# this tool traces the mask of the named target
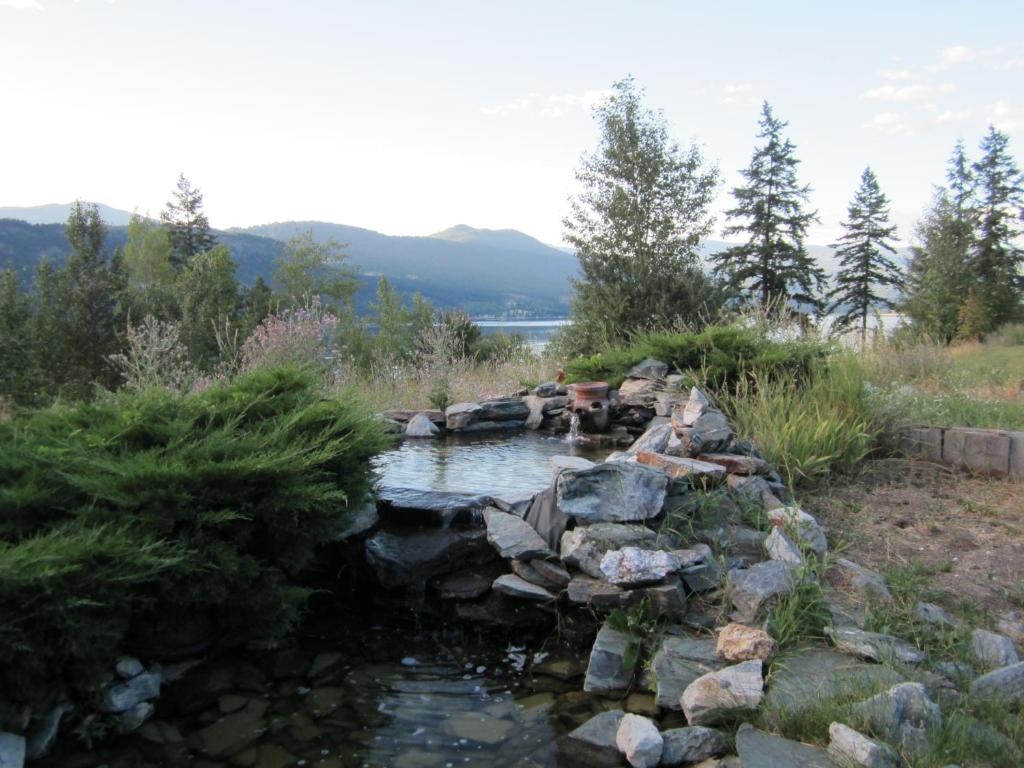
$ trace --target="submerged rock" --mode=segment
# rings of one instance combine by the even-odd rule
[[[26,744],[24,736],[7,732],[0,732],[0,767],[5,768],[22,768],[24,764],[26,756]]]
[[[605,463],[586,470],[565,470],[560,473],[556,482],[557,505],[561,511],[587,524],[606,522],[631,522],[647,520],[659,515],[665,500],[669,480],[665,473],[642,465],[626,463]]]

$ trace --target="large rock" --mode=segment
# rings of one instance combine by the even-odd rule
[[[0,768],[23,768],[26,756],[26,744],[25,739],[22,735],[6,732],[0,732]]]
[[[716,645],[716,652],[723,659],[733,662],[757,659],[765,660],[774,654],[776,646],[774,639],[764,630],[735,623],[731,623],[722,628],[718,635]]]
[[[762,663],[759,659],[747,661],[706,674],[698,678],[686,688],[681,697],[682,708],[689,724],[699,725],[713,722],[730,713],[740,710],[754,710],[760,705],[764,690]]]
[[[666,635],[653,659],[652,666],[656,688],[656,700],[659,707],[677,710],[681,709],[681,697],[684,690],[699,677],[722,668],[723,663],[716,653],[715,641],[710,638],[701,637]]]
[[[1024,661],[991,671],[975,679],[970,686],[970,695],[975,698],[1003,702],[1009,704],[1016,704],[1024,702]]]
[[[491,500],[486,496],[477,496],[454,492],[388,486],[378,489],[377,494],[381,509],[381,516],[389,523],[416,525],[435,525],[446,527],[454,523],[468,523],[479,517],[480,512]]]
[[[676,481],[682,480],[692,487],[705,488],[711,487],[724,481],[726,477],[726,471],[722,466],[689,458],[671,456],[648,452],[637,452],[634,459],[639,463],[661,469],[671,478]]]
[[[640,378],[627,378],[623,382],[618,391],[619,402],[625,406],[649,408],[653,407],[657,400],[660,388],[659,382],[650,379]]]
[[[662,510],[668,486],[668,477],[664,472],[636,464],[616,463],[598,465],[586,470],[565,470],[560,473],[556,482],[557,505],[562,512],[588,524],[604,522],[634,522],[647,520],[658,516]]]
[[[728,743],[723,734],[716,730],[701,726],[692,726],[667,730],[662,733],[664,745],[662,755],[661,766],[672,768],[676,766],[690,765],[726,754],[728,750]]]
[[[692,387],[688,401],[673,411],[672,419],[673,426],[677,429],[692,428],[699,417],[705,413],[710,407],[710,401],[698,388]]]
[[[656,532],[642,525],[627,525],[612,523],[599,523],[594,525],[582,526],[566,532],[561,537],[560,555],[566,565],[575,568],[596,579],[601,579],[604,575],[601,569],[601,561],[606,552],[627,547],[649,548],[657,545],[658,537]]]
[[[930,734],[941,727],[943,718],[939,707],[928,696],[921,683],[902,683],[852,706],[854,715],[873,733],[893,744],[897,744],[904,753],[913,758],[928,750]]]
[[[755,623],[761,614],[782,596],[792,591],[795,585],[794,567],[788,563],[777,561],[770,561],[756,564],[747,569],[729,571],[727,578],[727,586],[729,597],[736,609],[734,617],[739,623]]]
[[[745,476],[756,475],[765,475],[771,473],[771,467],[765,460],[756,457],[732,453],[702,453],[697,458],[701,461],[723,466],[728,474]]]
[[[529,582],[514,574],[505,574],[497,578],[492,585],[492,590],[510,597],[543,602],[551,602],[556,596],[543,587]]]
[[[631,367],[626,374],[626,378],[632,378],[647,379],[660,382],[663,381],[668,373],[669,365],[663,362],[652,358],[648,358]]]
[[[626,454],[633,455],[644,452],[658,454],[664,453],[674,432],[671,424],[661,424],[650,428],[645,432],[626,450]]]
[[[270,704],[264,700],[251,699],[242,710],[232,713],[196,732],[189,737],[189,746],[206,756],[212,758],[226,758],[239,752],[262,736],[268,728],[264,715]]]
[[[524,421],[529,415],[529,407],[521,398],[501,398],[479,402],[478,421],[493,422]]]
[[[524,520],[511,514],[503,512],[495,508],[486,508],[484,512],[487,539],[501,557],[506,559],[530,560],[553,555],[540,535]]]
[[[982,629],[975,629],[971,636],[971,652],[974,659],[986,669],[991,669],[1009,666],[1015,664],[1020,660],[1012,640],[1007,636]]]
[[[375,501],[369,500],[344,516],[344,527],[332,537],[332,542],[343,543],[361,537],[372,529],[379,523],[380,519]]]
[[[661,760],[664,743],[661,735],[656,725],[648,718],[634,714],[626,714],[622,719],[617,730],[616,741],[618,747],[633,768],[655,768]]]
[[[727,419],[723,413],[715,409],[705,408],[702,413],[689,424],[685,423],[691,419],[687,414],[691,401],[681,409],[677,406],[672,413],[672,423],[678,436],[683,444],[683,451],[686,456],[694,457],[703,453],[719,453],[727,450],[733,439],[734,435]]]
[[[663,582],[666,577],[679,569],[680,563],[670,553],[660,550],[650,550],[633,547],[607,551],[601,560],[600,571],[609,583],[627,588]]]
[[[58,735],[60,723],[64,716],[74,711],[74,706],[67,702],[62,702],[51,708],[49,712],[31,729],[27,742],[26,755],[29,760],[35,760],[48,754],[56,741]],[[133,659],[139,666],[140,670],[135,676],[142,673],[142,663]],[[151,706],[146,702],[142,702],[135,707],[144,706]],[[118,666],[122,665],[122,660],[118,660]],[[5,765],[0,759],[0,766]]]
[[[446,426],[449,431],[461,431],[475,422],[480,420],[482,409],[479,404],[471,402],[465,402],[452,405],[445,409],[446,422]]]
[[[558,752],[572,764],[596,768],[613,768],[621,765],[622,756],[617,745],[618,726],[626,714],[620,710],[610,710],[597,715],[568,734],[558,745]]]
[[[626,668],[624,661],[627,655],[627,649],[637,641],[628,634],[614,629],[606,623],[602,626],[597,635],[591,651],[583,689],[589,693],[605,694],[626,690],[633,679],[634,671],[632,667]]]
[[[405,428],[405,436],[409,438],[432,438],[440,435],[440,430],[425,413],[418,413],[408,422]]]
[[[805,558],[799,547],[787,536],[782,532],[781,528],[775,527],[767,537],[764,545],[770,559],[787,563],[799,567],[805,565]]]
[[[388,531],[380,531],[367,541],[365,551],[367,561],[373,569],[382,586],[388,589],[404,588],[421,588],[430,577],[462,568],[472,563],[482,563],[494,558],[494,554],[488,544],[485,531],[477,529],[472,530],[438,529],[434,530],[417,530],[399,533]]]
[[[817,557],[824,557],[828,550],[826,535],[814,517],[795,506],[789,506],[767,510],[767,517],[772,524],[783,528],[787,532],[801,540]]]
[[[159,671],[142,673],[131,679],[118,684],[110,685],[102,691],[99,709],[105,713],[122,713],[142,702],[157,698],[160,694],[161,678]]]
[[[571,580],[571,575],[563,568],[559,564],[538,559],[527,562],[515,560],[509,562],[514,574],[527,581],[550,590],[559,591],[567,587]]]
[[[825,750],[761,731],[755,728],[748,723],[744,723],[736,733],[736,749],[740,759],[741,768],[841,768],[838,764],[829,757]]]
[[[893,597],[882,575],[845,558],[838,558],[832,573],[837,588],[845,592],[853,591],[863,603],[875,600],[889,602]]]
[[[576,574],[567,586],[567,593],[570,603],[586,606],[597,612],[606,613],[616,609],[627,609],[646,603],[647,611],[652,618],[660,618],[675,620],[682,618],[686,611],[686,594],[679,577],[669,577],[663,584],[627,590],[600,580]]]
[[[898,662],[908,664],[918,664],[924,661],[925,655],[921,650],[903,640],[890,635],[868,632],[855,627],[842,626],[826,628],[826,633],[840,651],[878,662]]]
[[[899,768],[901,763],[899,758],[889,745],[870,738],[841,723],[833,722],[829,728],[830,743],[828,749],[829,754],[840,764],[857,765],[866,768]]]

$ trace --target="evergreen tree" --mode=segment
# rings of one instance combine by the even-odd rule
[[[991,125],[980,146],[982,156],[973,166],[978,198],[977,234],[971,256],[971,265],[978,297],[986,307],[990,330],[1016,318],[1019,314],[1024,283],[1019,270],[1024,261],[1024,254],[1015,242],[1020,234],[1021,207],[1024,202],[1024,178],[1009,151],[1008,136]]]
[[[664,116],[644,106],[631,78],[615,83],[612,95],[594,111],[603,133],[596,153],[585,155],[575,176],[582,190],[570,199],[571,213],[563,220],[566,241],[575,248],[582,276],[573,282],[576,293],[572,306],[575,338],[604,333],[604,341],[621,342],[632,332],[670,323],[675,319],[698,320],[714,292],[699,267],[695,247],[711,232],[713,220],[708,212],[718,180],[717,168],[707,165],[697,145],[684,150],[670,140]],[[593,337],[581,346],[596,346]]]
[[[18,276],[14,269],[6,268],[0,272],[0,404],[5,400],[22,403],[30,394],[31,386],[30,351],[28,345],[27,327],[30,315],[29,303],[27,297],[20,289]]]
[[[62,292],[61,275],[53,263],[44,256],[38,263],[34,279],[33,294],[34,310],[27,325],[30,366],[33,383],[32,399],[42,401],[58,392],[61,384],[65,379],[65,350],[67,341],[64,334],[66,323],[64,312],[65,297]]]
[[[134,213],[127,226],[127,241],[124,248],[123,261],[126,284],[122,299],[124,314],[130,316],[133,322],[138,322],[150,315],[165,321],[176,316],[177,310],[174,293],[175,271],[172,261],[173,251],[168,229]]]
[[[264,280],[262,276],[258,276],[253,286],[243,290],[242,304],[245,317],[246,330],[250,331],[257,326],[270,314],[273,307],[273,295],[271,290]]]
[[[840,312],[835,319],[835,330],[845,330],[858,323],[860,327],[862,346],[866,340],[868,315],[877,307],[893,307],[893,302],[879,292],[885,288],[899,288],[902,284],[902,277],[897,266],[890,257],[896,254],[892,239],[896,237],[896,226],[889,224],[889,204],[870,168],[866,168],[862,175],[860,185],[848,209],[848,219],[842,223],[845,233],[832,247],[836,249],[840,267],[835,280],[835,287],[827,294],[831,302],[827,310],[831,314]]]
[[[212,233],[206,216],[203,212],[203,197],[200,191],[192,188],[191,184],[184,174],[180,174],[176,190],[173,194],[173,199],[167,203],[165,210],[161,215],[161,219],[167,228],[173,250],[172,261],[176,269],[181,270],[195,254],[210,250],[216,243],[216,238]]]
[[[218,245],[213,248],[196,254],[180,272],[177,279],[176,290],[181,313],[181,333],[191,361],[202,370],[211,370],[220,360],[219,334],[233,337],[236,332],[239,306],[239,291],[235,276],[236,267],[226,246]]]
[[[765,142],[755,149],[750,165],[741,172],[747,184],[732,190],[737,204],[725,214],[733,223],[725,228],[723,236],[744,235],[748,241],[715,255],[715,272],[726,280],[729,290],[735,295],[781,310],[784,304],[791,301],[810,306],[817,311],[821,306],[819,295],[825,283],[825,275],[803,246],[809,224],[818,221],[816,212],[805,210],[811,188],[798,184],[796,172],[799,162],[795,156],[795,146],[781,134],[787,123],[774,117],[770,104],[763,102],[758,138]]]
[[[958,236],[965,253],[970,246],[977,213],[975,194],[975,181],[970,161],[965,151],[963,140],[958,139],[947,165],[947,186],[949,199],[959,227],[962,231]]]

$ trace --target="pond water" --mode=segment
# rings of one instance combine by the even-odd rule
[[[397,449],[384,453],[375,460],[380,486],[495,495],[542,491],[552,483],[552,471],[549,458],[558,455],[575,455],[595,461],[603,460],[611,451],[611,447],[584,443],[570,443],[565,435],[553,435],[531,431],[517,431],[509,433],[487,433],[476,435],[452,436],[441,439],[406,440]]]

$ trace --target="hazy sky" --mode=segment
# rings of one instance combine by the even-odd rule
[[[457,223],[493,228],[512,227],[557,244],[579,155],[597,144],[597,131],[589,108],[614,81],[632,72],[651,106],[662,108],[680,142],[698,141],[723,170],[722,209],[753,149],[760,100],[766,98],[786,121],[822,220],[810,241],[824,244],[834,237],[865,164],[874,168],[905,240],[959,135],[973,151],[990,121],[1010,134],[1013,152],[1024,161],[1024,2],[1015,1],[705,2],[505,2],[281,0],[0,0],[0,205],[30,205],[81,198],[157,214],[182,171],[203,191],[211,224],[223,228],[290,219],[317,219],[362,226],[393,234],[427,234]]]

